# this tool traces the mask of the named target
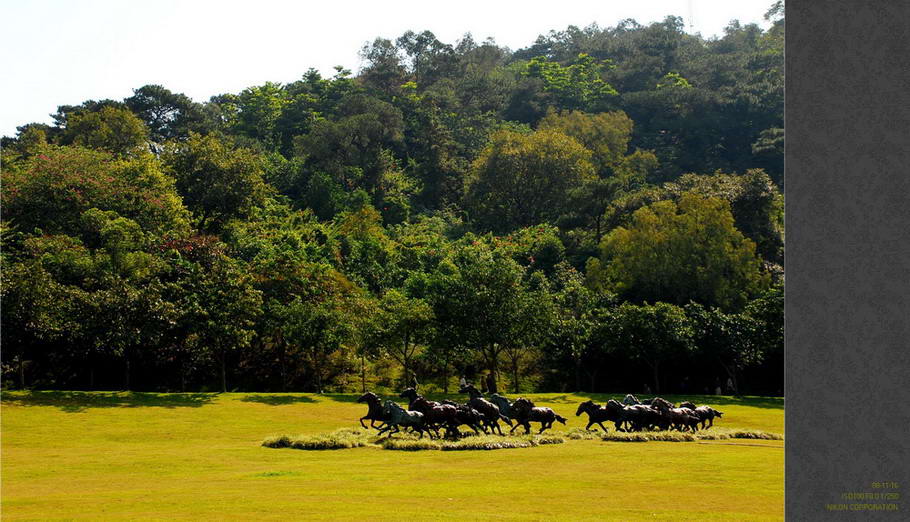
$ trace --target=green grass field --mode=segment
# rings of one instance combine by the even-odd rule
[[[482,518],[548,520],[766,520],[783,518],[784,449],[781,440],[738,440],[639,443],[569,440],[562,444],[493,451],[391,451],[376,447],[315,451],[264,448],[260,444],[268,436],[286,434],[315,434],[357,425],[367,406],[355,402],[357,395],[263,394],[176,394],[45,392],[4,392],[2,398],[2,519],[261,519],[474,520]],[[784,407],[782,398],[666,397],[675,402],[688,399],[715,406],[726,414],[715,426],[783,433]],[[556,433],[586,425],[586,416],[575,417],[576,404],[590,397],[601,403],[608,397],[569,394],[529,394],[538,406],[549,406],[570,419],[568,426],[556,425]]]

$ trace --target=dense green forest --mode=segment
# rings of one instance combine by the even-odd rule
[[[364,64],[357,76],[339,67],[329,79],[311,68],[292,84],[265,83],[198,103],[161,85],[144,85],[124,100],[95,100],[58,108],[51,124],[27,124],[2,142],[2,355],[4,387],[159,390],[344,391],[397,386],[416,378],[422,388],[446,389],[462,375],[478,383],[491,372],[506,391],[684,391],[702,393],[731,378],[739,392],[780,394],[783,387],[783,11],[777,3],[768,12],[771,28],[731,23],[717,39],[686,34],[678,17],[644,26],[628,19],[613,27],[566,28],[515,51],[467,35],[450,45],[427,31],[376,39],[359,50]]]

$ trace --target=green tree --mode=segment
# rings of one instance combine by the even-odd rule
[[[402,365],[403,371],[402,378],[405,383],[413,374],[413,361],[421,346],[425,345],[432,336],[431,330],[433,315],[430,305],[422,299],[409,297],[400,291],[393,289],[386,292],[380,299],[378,312],[375,316],[369,343],[381,348],[384,353],[389,355]]]
[[[207,232],[218,232],[232,219],[246,218],[254,208],[263,204],[270,188],[263,181],[263,161],[249,149],[234,148],[224,141],[211,135],[203,136],[192,134],[186,142],[168,144],[162,157],[166,170],[175,177],[177,189],[186,205],[196,218],[200,228]]]
[[[750,297],[768,285],[769,277],[761,271],[761,264],[755,253],[755,244],[733,227],[733,219],[728,202],[714,198],[703,198],[694,194],[683,194],[678,205],[671,201],[660,201],[635,212],[628,227],[618,227],[605,236],[601,245],[602,255],[599,263],[595,260],[588,265],[591,276],[626,298],[640,302],[661,300],[681,305],[694,301],[710,306],[735,309],[741,309]]]
[[[594,178],[594,169],[590,162],[591,153],[576,141],[562,133],[550,130],[542,130],[528,135],[503,130],[494,134],[491,142],[474,164],[467,186],[468,207],[474,220],[485,229],[497,232],[507,232],[518,228],[545,222],[553,222],[563,213],[571,190]]]
[[[549,60],[541,55],[529,61],[523,74],[533,78],[540,78],[543,82],[543,90],[554,95],[557,107],[567,109],[595,111],[604,109],[619,92],[603,79],[602,72],[610,65],[581,52],[567,67],[558,62]]]
[[[452,341],[479,356],[496,380],[499,372],[499,361],[504,349],[513,341],[513,332],[522,311],[522,279],[524,271],[515,261],[477,242],[456,248],[446,260],[440,263],[431,280],[431,298],[434,314],[442,330],[450,333]]]
[[[624,302],[612,313],[611,333],[616,344],[633,358],[644,362],[651,369],[654,381],[654,393],[660,393],[661,376],[660,371],[663,364],[674,357],[688,353],[693,347],[693,327],[683,308],[668,303],[658,302],[652,305],[646,304],[640,305]]]
[[[95,112],[82,112],[71,115],[68,119],[63,135],[63,144],[72,144],[105,151],[122,156],[132,156],[137,155],[147,148],[147,144],[149,137],[148,130],[142,121],[127,109],[107,106]]]
[[[202,107],[183,94],[173,92],[160,85],[154,84],[149,84],[134,90],[133,96],[126,98],[124,102],[145,124],[149,130],[151,139],[158,142],[176,138],[187,138],[190,131],[200,132],[204,122],[204,115]]]
[[[172,180],[162,172],[158,163],[148,155],[130,159],[118,159],[110,153],[75,147],[59,147],[51,146],[34,156],[13,165],[5,166],[2,176],[3,221],[15,223],[21,231],[30,232],[36,228],[50,234],[65,233],[76,236],[81,232],[81,215],[88,209],[97,208],[103,211],[112,211],[139,224],[145,230],[160,234],[166,231],[176,234],[185,233],[189,227],[189,214],[181,202]]]

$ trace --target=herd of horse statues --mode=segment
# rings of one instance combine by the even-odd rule
[[[368,405],[368,413],[359,420],[362,427],[368,429],[364,421],[370,421],[370,428],[378,429],[380,435],[387,433],[389,437],[405,428],[419,434],[421,439],[425,433],[432,438],[439,438],[442,429],[446,438],[457,438],[461,435],[460,426],[468,426],[476,435],[481,433],[505,435],[500,424],[500,420],[510,427],[510,435],[520,426],[524,427],[526,435],[531,433],[531,422],[540,423],[539,434],[552,427],[555,421],[566,425],[567,419],[548,407],[538,407],[529,399],[522,397],[512,401],[496,393],[491,394],[488,399],[471,384],[460,387],[459,392],[468,395],[469,399],[464,405],[447,399],[440,402],[431,401],[419,394],[415,388],[407,388],[398,396],[409,401],[407,409],[392,400],[383,401],[376,393],[366,392],[357,401]],[[580,403],[575,415],[588,414],[587,431],[595,424],[607,432],[604,422],[612,422],[617,431],[671,430],[694,431],[711,428],[715,418],[721,418],[723,413],[709,406],[696,406],[690,402],[683,402],[677,406],[660,397],[640,401],[630,393],[621,402],[611,398],[605,405],[599,405],[590,400]]]

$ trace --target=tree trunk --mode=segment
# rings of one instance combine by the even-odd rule
[[[448,355],[446,350],[446,354],[443,359],[443,382],[444,394],[448,394],[449,379],[448,372]]]
[[[365,354],[361,352],[361,373],[362,389],[362,393],[366,393],[365,382]]]
[[[130,360],[128,355],[125,360],[124,387],[126,391],[130,391]]]
[[[512,361],[513,385],[513,393],[517,394],[520,393],[519,388],[520,390],[519,383],[519,364],[517,358]]]
[[[226,393],[227,386],[226,375],[226,350],[222,349],[221,352],[221,369],[222,391],[224,393]]]
[[[597,373],[598,372],[594,371],[588,373],[590,380],[590,393],[595,393],[596,389],[596,377]]]
[[[658,364],[656,362],[651,365],[652,366],[654,382],[655,386],[654,393],[656,395],[660,393],[659,369]]]
[[[581,376],[581,360],[576,358],[575,365],[575,387],[576,391],[582,391]]]
[[[409,335],[405,334],[403,344],[402,360],[404,368],[404,374],[405,388],[409,387],[411,382],[409,378],[410,378],[410,359],[408,355],[408,336]]]
[[[18,361],[19,385],[20,390],[24,390],[25,388],[24,360],[24,356],[19,356]]]
[[[283,341],[279,341],[280,345],[280,366],[281,384],[281,388],[282,392],[287,392],[287,381],[288,383],[287,374],[286,349],[286,345]]]
[[[498,390],[497,382],[498,372],[498,358],[496,352],[491,347],[490,368],[491,372],[490,374],[492,378],[491,381],[492,386],[488,386],[489,393],[496,393]]]

